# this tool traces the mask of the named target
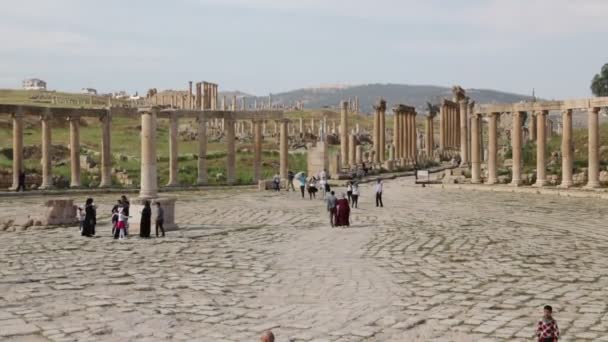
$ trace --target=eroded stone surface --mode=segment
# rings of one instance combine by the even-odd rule
[[[419,340],[474,341],[519,340],[531,338],[544,303],[553,305],[566,342],[592,340],[608,334],[606,299],[608,266],[603,254],[608,236],[602,212],[606,202],[597,200],[544,197],[524,194],[469,192],[414,187],[408,179],[386,182],[385,208],[375,209],[371,187],[363,185],[359,209],[354,209],[351,229],[329,229],[322,201],[301,200],[298,194],[232,190],[177,194],[176,221],[183,229],[163,239],[115,241],[110,238],[109,211],[117,195],[97,197],[99,220],[97,239],[80,238],[77,228],[0,232],[0,330],[3,338],[27,335],[50,341],[185,340],[255,341],[262,330],[271,328],[283,340],[290,336],[297,341],[412,341]],[[38,205],[41,198],[0,201],[0,218],[22,215]]]

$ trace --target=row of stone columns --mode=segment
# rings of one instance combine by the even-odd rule
[[[461,120],[459,104],[444,99],[440,107],[440,149],[460,149],[461,147],[460,143],[461,127],[460,120]]]
[[[416,120],[416,113],[414,108],[402,105],[398,105],[394,110],[393,145],[395,148],[395,159],[404,159],[413,162],[417,161]]]
[[[375,155],[374,163],[380,163],[384,162],[385,158],[386,139],[385,138],[385,123],[386,101],[381,99],[378,104],[374,106],[373,133],[373,146]]]
[[[586,188],[599,188],[599,107],[588,108],[588,181]],[[544,110],[536,112],[536,116],[531,118],[531,128],[530,133],[535,132],[537,171],[535,186],[542,187],[547,184],[546,173],[546,150],[547,130],[546,130],[548,111]],[[572,173],[573,165],[572,110],[568,109],[562,113],[563,131],[561,148],[562,156],[562,182],[559,187],[567,188],[573,185]],[[525,112],[514,112],[511,139],[513,165],[512,170],[512,185],[517,186],[522,185],[522,147],[523,141],[522,128],[523,124],[522,120]],[[497,184],[497,123],[501,113],[495,112],[489,114],[488,169],[488,175],[487,184]],[[481,172],[479,122],[477,118],[481,114],[476,114],[472,121],[472,150],[472,183],[481,183]]]

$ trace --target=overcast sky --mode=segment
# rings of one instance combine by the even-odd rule
[[[186,88],[188,80],[218,82],[221,90],[240,90],[258,95],[329,83],[351,84],[380,83],[430,84],[448,86],[459,84],[467,88],[486,88],[528,94],[535,88],[538,96],[545,98],[573,98],[590,96],[589,85],[591,79],[608,60],[608,0],[334,0],[103,0],[3,0],[0,17],[0,88],[19,88],[22,78],[37,77],[46,80],[51,89],[75,91],[83,87],[92,87],[102,91],[144,91],[150,88]]]

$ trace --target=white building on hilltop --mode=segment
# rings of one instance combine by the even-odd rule
[[[25,79],[22,83],[22,88],[26,90],[46,90],[47,85],[46,82],[40,79],[34,78],[30,78],[32,79]]]
[[[93,95],[97,95],[97,90],[93,88],[82,88],[81,91],[82,94]]]

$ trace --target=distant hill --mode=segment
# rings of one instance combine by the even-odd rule
[[[414,106],[420,111],[426,109],[426,101],[437,104],[441,98],[452,98],[451,87],[422,85],[386,84],[368,84],[342,88],[316,88],[300,89],[278,94],[272,94],[273,104],[293,105],[298,101],[304,101],[305,108],[337,107],[341,100],[350,98],[359,97],[361,112],[371,112],[373,104],[381,97],[386,100],[390,109],[393,105],[401,103]],[[531,100],[532,96],[527,96],[485,89],[466,89],[468,96],[478,103],[505,103],[518,102],[524,100]],[[267,101],[267,97],[257,97],[258,101]]]

